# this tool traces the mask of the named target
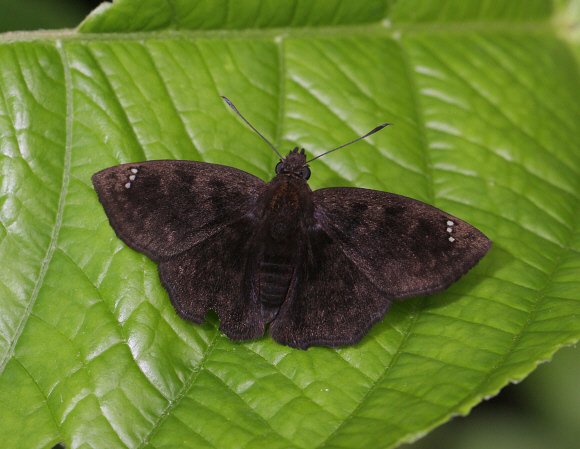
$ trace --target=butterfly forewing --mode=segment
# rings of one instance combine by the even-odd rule
[[[400,299],[442,291],[475,266],[491,247],[491,242],[485,235],[469,224],[428,204],[396,194],[357,188],[327,188],[315,191],[313,196],[316,206],[315,217],[333,241],[355,265],[388,299]]]
[[[94,174],[92,179],[100,201],[103,205],[111,225],[121,240],[134,249],[144,253],[154,260],[162,260],[180,253],[212,235],[224,227],[242,217],[255,201],[265,183],[257,177],[231,167],[192,161],[149,161],[111,167]]]

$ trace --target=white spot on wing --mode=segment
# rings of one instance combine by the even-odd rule
[[[448,240],[453,243],[455,240],[455,238],[451,236]]]
[[[453,232],[452,231],[452,228],[450,227],[449,227],[445,230],[449,233]]]
[[[452,221],[450,219],[449,221],[448,219],[447,224],[448,226],[452,226],[456,224]]]
[[[136,173],[138,173],[138,169],[134,168],[131,168],[130,170],[132,174],[128,176],[129,180],[130,181],[134,181],[136,178]],[[131,182],[127,182],[125,185],[125,188],[129,189],[131,186]]]

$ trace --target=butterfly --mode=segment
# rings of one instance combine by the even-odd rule
[[[307,184],[310,172],[305,151],[296,147],[285,158],[245,119],[228,99],[223,97],[230,107],[280,155],[275,177],[267,183],[250,174],[232,167],[186,160],[158,160],[125,164],[107,168],[93,175],[92,180],[99,199],[117,236],[130,247],[157,262],[160,279],[178,316],[201,325],[209,309],[213,309],[220,318],[220,330],[232,340],[248,340],[263,336],[267,327],[272,340],[302,350],[314,345],[335,347],[355,344],[385,315],[393,301],[442,291],[474,267],[493,244],[484,234],[466,222],[423,202],[396,194],[361,188],[325,188],[312,191]],[[364,138],[385,127],[388,123],[347,144],[324,153],[329,153]]]

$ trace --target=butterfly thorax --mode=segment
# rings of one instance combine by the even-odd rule
[[[260,247],[256,254],[257,258],[258,275],[256,280],[259,293],[258,297],[265,315],[272,315],[272,319],[290,291],[296,268],[300,262],[303,252],[300,242],[304,242],[308,218],[313,216],[312,210],[311,191],[305,180],[292,174],[280,174],[267,184],[264,191],[259,209],[264,211],[260,233]]]

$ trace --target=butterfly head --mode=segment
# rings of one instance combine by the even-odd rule
[[[308,180],[311,174],[311,172],[306,162],[305,150],[303,148],[299,151],[299,147],[295,147],[294,150],[290,151],[286,157],[281,159],[279,163],[276,166],[276,175],[285,174],[291,174],[302,177],[304,180]]]

